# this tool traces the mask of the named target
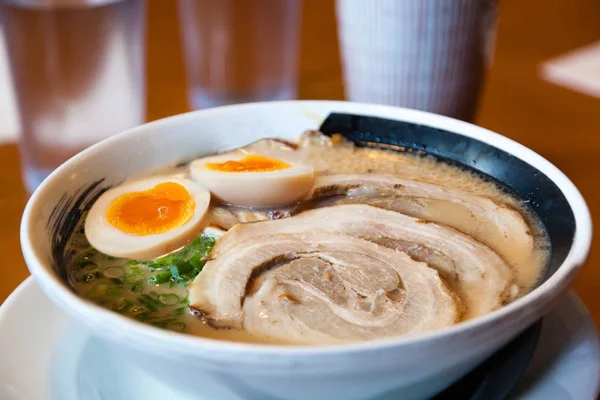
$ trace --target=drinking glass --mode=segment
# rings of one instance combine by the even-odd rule
[[[142,123],[145,118],[144,34],[145,20],[145,0],[0,0],[0,20],[4,33],[17,103],[21,130],[19,143],[25,186],[31,193],[49,173],[61,163],[79,151],[104,138]]]
[[[336,5],[342,64],[346,94],[349,100],[407,107],[441,114],[469,121],[475,117],[483,86],[486,69],[491,59],[495,35],[497,0],[337,0]]]
[[[189,101],[194,108],[203,108],[227,104],[255,101],[282,100],[295,98],[297,88],[297,59],[300,23],[301,0],[179,0],[180,26],[188,85],[188,93]]]

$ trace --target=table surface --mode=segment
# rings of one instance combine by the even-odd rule
[[[593,0],[573,0],[568,2],[540,0],[506,1],[500,3],[500,16],[494,63],[489,73],[483,100],[476,123],[518,141],[544,156],[567,174],[581,190],[589,205],[593,218],[600,218],[600,100],[547,83],[539,77],[539,65],[543,61],[600,39],[600,2]],[[152,120],[187,111],[181,55],[178,34],[175,1],[149,0],[148,19],[148,119]],[[305,99],[343,99],[343,90],[339,61],[333,0],[304,0],[299,97]],[[26,199],[19,172],[18,152],[14,144],[0,147],[0,252],[2,259],[0,286],[0,304],[28,274],[21,254],[18,234],[20,218]],[[573,286],[600,326],[600,253],[593,251],[587,264],[576,278]],[[600,228],[595,228],[594,249],[600,239]]]

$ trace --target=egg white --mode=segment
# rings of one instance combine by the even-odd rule
[[[227,161],[239,161],[249,154],[237,153],[228,153],[194,160],[190,165],[190,173],[191,177],[209,189],[213,195],[223,202],[234,205],[250,207],[278,207],[292,205],[306,196],[312,188],[314,183],[314,172],[313,167],[285,160],[281,160],[292,166],[282,170],[262,172],[226,172],[211,170],[206,167],[206,163],[223,163]]]
[[[154,176],[149,178],[127,182],[109,190],[99,197],[90,209],[85,222],[85,234],[90,244],[99,251],[110,256],[133,259],[152,259],[171,252],[185,245],[202,231],[204,217],[208,211],[210,200],[210,192],[200,184],[191,180],[169,177]],[[175,228],[163,233],[141,236],[126,233],[109,224],[105,217],[106,211],[113,200],[126,193],[145,191],[165,182],[173,182],[182,185],[196,204],[192,218],[182,226]]]

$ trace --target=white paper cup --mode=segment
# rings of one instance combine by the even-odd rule
[[[346,96],[349,100],[400,106],[428,111],[465,120],[472,120],[476,112],[486,67],[491,55],[495,31],[496,11],[496,1],[489,0],[337,0],[338,31],[341,50]]]

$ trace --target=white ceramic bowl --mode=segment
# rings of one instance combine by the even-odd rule
[[[345,399],[367,399],[401,387],[404,399],[425,398],[439,391],[461,376],[546,313],[567,287],[575,272],[585,262],[591,243],[591,220],[586,204],[574,185],[556,168],[537,154],[506,138],[479,127],[444,117],[416,111],[385,106],[323,101],[294,101],[239,105],[205,110],[173,117],[144,125],[108,139],[79,154],[57,169],[34,193],[25,209],[21,229],[22,248],[27,265],[44,292],[65,311],[120,351],[123,356],[156,376],[186,391],[208,398],[225,399],[231,391],[242,393],[249,399]],[[123,317],[80,298],[64,283],[61,274],[59,248],[66,234],[58,235],[49,221],[56,221],[59,216],[52,210],[81,205],[67,204],[69,199],[81,198],[81,190],[97,180],[105,179],[98,186],[116,184],[127,177],[201,155],[236,147],[264,137],[296,138],[305,129],[316,129],[331,112],[337,112],[379,117],[416,123],[407,126],[415,146],[446,156],[463,158],[478,168],[509,182],[531,172],[527,179],[541,182],[539,187],[524,188],[515,182],[516,189],[530,191],[532,197],[543,195],[548,187],[556,188],[547,207],[555,206],[554,199],[561,198],[564,216],[541,207],[546,214],[546,223],[557,236],[555,264],[546,280],[530,294],[488,315],[436,332],[412,338],[402,338],[327,347],[294,347],[254,345],[211,340],[164,331]],[[486,149],[484,156],[470,154],[477,145]],[[514,175],[514,162],[529,170]],[[442,140],[441,150],[426,145],[431,141]],[[450,145],[442,143],[446,137],[457,139]],[[349,118],[350,126],[357,121]],[[369,132],[358,134],[368,137]]]

